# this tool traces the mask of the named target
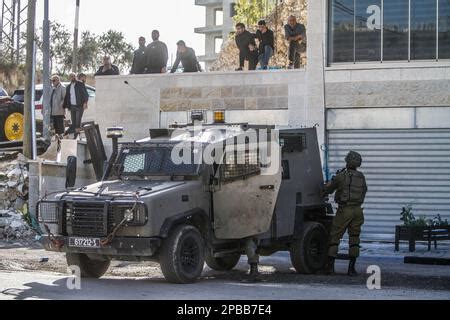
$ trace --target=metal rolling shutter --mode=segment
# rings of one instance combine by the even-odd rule
[[[344,159],[350,149],[361,153],[364,161],[361,171],[366,175],[369,190],[364,207],[366,219],[362,237],[367,240],[394,240],[395,226],[401,224],[400,215],[402,207],[408,204],[413,204],[413,212],[416,217],[424,215],[428,218],[433,218],[438,214],[445,218],[450,220],[450,129],[413,129],[409,130],[329,130],[329,163],[330,173],[334,173],[345,166]]]

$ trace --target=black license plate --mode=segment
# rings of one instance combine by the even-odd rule
[[[70,238],[69,239],[69,246],[71,247],[84,248],[99,248],[101,247],[100,243],[100,239],[92,238],[80,238],[72,237]]]

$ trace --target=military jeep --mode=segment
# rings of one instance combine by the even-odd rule
[[[43,246],[49,251],[66,252],[68,266],[79,266],[82,276],[98,278],[104,275],[113,259],[129,261],[158,261],[166,279],[173,283],[192,283],[201,276],[205,262],[211,269],[225,271],[233,269],[238,263],[242,255],[249,254],[253,243],[256,255],[268,256],[280,251],[289,251],[294,268],[300,273],[312,274],[320,271],[326,263],[328,240],[333,211],[323,195],[323,178],[316,129],[278,129],[268,126],[253,126],[246,124],[215,124],[203,126],[199,129],[194,126],[178,126],[169,130],[151,130],[150,138],[131,143],[122,143],[117,146],[101,181],[93,185],[60,193],[56,197],[42,199],[38,205],[38,219],[48,233],[42,239]]]

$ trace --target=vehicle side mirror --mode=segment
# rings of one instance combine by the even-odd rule
[[[71,156],[67,158],[66,177],[66,189],[74,188],[76,183],[77,173],[77,157]]]

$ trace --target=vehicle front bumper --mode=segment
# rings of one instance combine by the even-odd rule
[[[40,241],[46,250],[50,251],[70,253],[74,253],[95,254],[109,256],[117,256],[152,257],[156,255],[161,244],[161,238],[115,238],[111,243],[100,248],[87,248],[69,247],[69,237],[58,236],[51,239],[49,236],[43,236]]]

